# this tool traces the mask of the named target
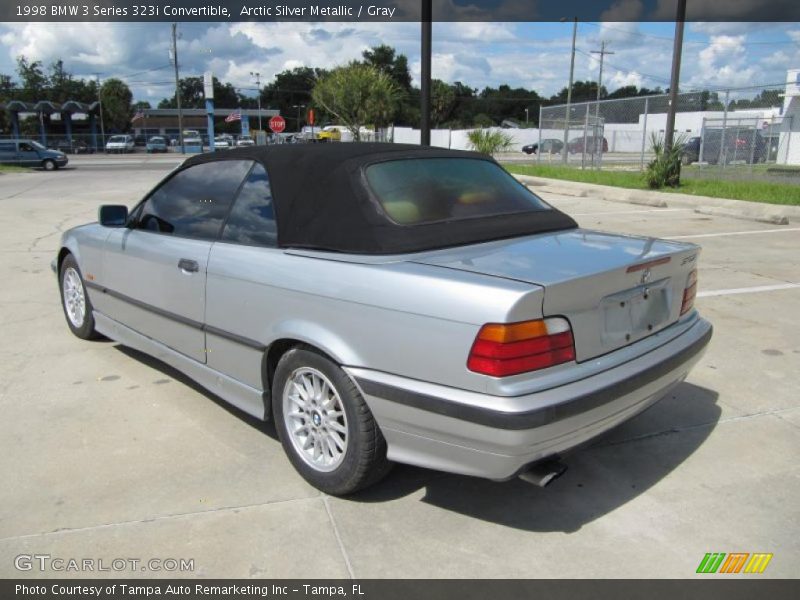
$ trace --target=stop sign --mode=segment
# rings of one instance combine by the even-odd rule
[[[278,115],[277,115],[270,118],[269,122],[269,126],[272,131],[276,133],[280,133],[284,131],[286,124],[285,119]]]

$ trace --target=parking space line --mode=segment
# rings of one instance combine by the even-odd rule
[[[682,212],[680,211],[694,212],[694,209],[684,208],[652,208],[654,209],[638,210],[615,211],[584,213],[568,213],[572,216],[601,216],[605,215],[628,214],[650,213],[659,212],[657,213],[670,212]]]
[[[674,235],[662,236],[667,239],[679,239],[698,238],[719,237],[741,235],[792,232],[800,231],[800,228],[783,228],[779,229],[770,229],[754,230],[730,232],[711,233],[684,235]]]
[[[740,294],[765,292],[800,288],[800,284],[794,283],[786,283],[784,284],[780,284],[761,286],[757,286],[742,288],[738,288],[715,290],[702,291],[698,292],[697,297],[705,297],[722,296]]]

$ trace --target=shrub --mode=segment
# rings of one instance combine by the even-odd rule
[[[644,175],[648,187],[652,189],[658,189],[668,186],[674,188],[680,186],[681,156],[685,139],[682,135],[675,138],[670,149],[666,151],[663,139],[652,132],[651,137],[651,149],[656,157],[648,164]]]
[[[512,145],[513,141],[510,135],[502,131],[481,129],[476,129],[469,132],[467,136],[469,140],[471,149],[484,154],[491,155],[498,152],[507,150]]]

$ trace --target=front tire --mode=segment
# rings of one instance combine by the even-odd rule
[[[277,366],[272,387],[272,400],[276,429],[284,449],[294,467],[306,481],[321,491],[333,495],[344,495],[353,493],[377,482],[387,474],[392,464],[386,459],[386,441],[356,385],[338,366],[322,355],[309,349],[297,347],[283,355]]]
[[[55,171],[58,167],[54,160],[49,159],[47,159],[42,162],[42,168],[46,171]]]
[[[61,302],[68,326],[73,334],[82,339],[87,340],[96,339],[103,337],[95,330],[95,322],[93,317],[92,306],[87,293],[80,270],[74,258],[71,254],[65,257],[62,263],[59,275],[59,284],[61,296]]]

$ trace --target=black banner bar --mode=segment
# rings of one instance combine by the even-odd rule
[[[420,0],[208,0],[3,0],[0,4],[0,22],[112,22],[116,21],[155,22],[164,21],[201,22],[275,21],[420,22],[422,1]],[[476,22],[551,22],[576,18],[580,21],[674,21],[677,0],[515,0],[433,0],[432,21],[437,22],[471,21]],[[796,0],[759,0],[713,1],[688,2],[686,21],[757,22],[800,22],[800,3]]]

